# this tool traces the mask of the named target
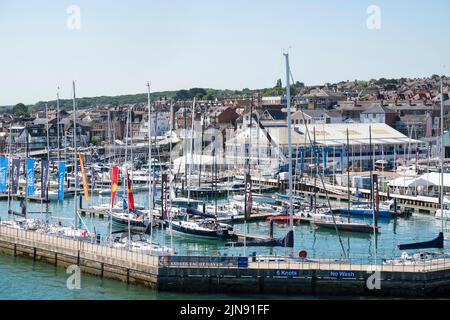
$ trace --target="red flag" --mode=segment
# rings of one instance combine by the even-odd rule
[[[128,204],[129,210],[135,210],[134,199],[130,177],[127,171],[127,175],[128,193]]]
[[[112,168],[112,172],[111,181],[112,182],[111,199],[112,206],[114,206],[116,196],[118,187],[118,179],[119,171],[118,167],[113,166]]]

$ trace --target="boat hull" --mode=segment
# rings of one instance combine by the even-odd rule
[[[372,233],[376,230],[377,234],[379,232],[379,228],[376,228],[370,225],[345,224],[336,224],[329,222],[316,222],[318,221],[314,222],[315,225],[321,228],[331,229],[335,230],[336,228],[341,231],[353,232],[366,233]]]
[[[187,235],[193,237],[207,239],[218,240],[216,239],[224,240],[235,239],[236,237],[228,232],[229,231],[217,231],[195,230],[191,228],[187,228],[183,226],[176,223],[167,223],[168,227],[172,226],[172,231],[180,234]]]
[[[369,209],[349,209],[351,210],[345,209],[339,209],[335,210],[335,213],[343,215],[347,215],[349,214],[353,216],[358,216],[373,217],[373,210]],[[378,213],[378,217],[381,218],[391,218],[394,216],[392,212],[385,210],[380,210]]]

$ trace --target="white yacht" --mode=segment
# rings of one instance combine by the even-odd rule
[[[130,250],[130,251],[144,253],[152,255],[171,255],[175,253],[173,249],[169,247],[162,246],[153,242],[151,242],[149,238],[143,234],[134,234],[130,237],[126,234],[124,234],[113,243],[113,247],[116,248]]]

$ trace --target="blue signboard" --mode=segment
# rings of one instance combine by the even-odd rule
[[[64,200],[64,181],[66,168],[66,164],[65,162],[61,162],[59,163],[58,182],[58,201],[60,201]]]
[[[3,157],[1,158],[0,159],[0,193],[6,193],[7,189],[7,183],[8,159]]]
[[[300,275],[300,271],[298,270],[275,270],[274,274],[275,276],[288,277],[299,277]]]
[[[248,268],[249,263],[248,261],[248,257],[238,257],[238,268]]]

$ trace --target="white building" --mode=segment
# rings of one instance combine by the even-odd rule
[[[151,132],[151,136],[161,136],[167,133],[170,129],[170,112],[152,112],[151,117],[150,126]],[[137,136],[133,137],[135,139],[144,139],[148,138],[148,117],[144,117],[141,123]]]
[[[332,167],[337,170],[342,170],[348,167],[365,169],[369,168],[371,156],[374,164],[377,160],[387,160],[393,165],[397,165],[403,159],[409,160],[415,159],[417,147],[423,142],[410,139],[388,125],[380,123],[370,125],[364,124],[335,124],[295,125],[291,134],[293,157],[296,163],[301,166],[316,165],[311,163],[313,158],[317,159],[317,166],[326,167]],[[288,146],[288,130],[286,126],[259,128],[257,126],[239,131],[234,138],[226,142],[225,156],[229,165],[244,166],[249,161],[251,166],[258,166],[262,168],[275,168],[279,165],[287,164]],[[347,129],[349,134],[349,153],[350,163],[347,163]],[[372,155],[370,151],[369,127],[371,127],[371,135]],[[315,140],[317,157],[314,156],[312,145]]]

